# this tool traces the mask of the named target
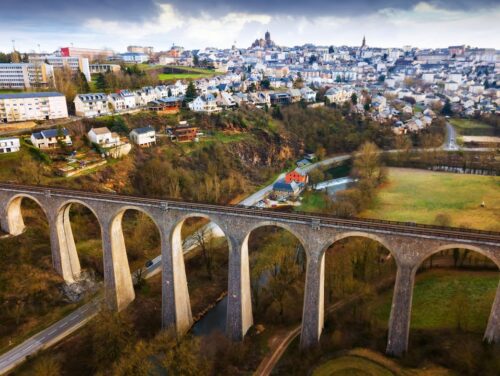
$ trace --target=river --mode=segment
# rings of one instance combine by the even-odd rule
[[[225,332],[227,303],[227,296],[221,300],[198,321],[193,326],[191,330],[195,336],[206,336],[211,334],[216,331]],[[335,195],[335,193],[348,188],[353,184],[354,180],[348,177],[339,178],[330,180],[317,184],[315,190],[319,186],[321,190],[326,189],[329,195]],[[265,284],[264,278],[260,283]]]
[[[344,190],[350,187],[354,182],[353,178],[347,177],[343,177],[341,178],[333,179],[316,184],[314,190],[326,190],[327,193],[332,196],[337,192]]]

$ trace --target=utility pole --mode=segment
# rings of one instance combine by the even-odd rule
[[[17,51],[16,50],[15,45],[15,41],[13,38],[12,42],[13,50],[11,57],[11,62],[14,63],[19,63],[20,61],[20,57]]]

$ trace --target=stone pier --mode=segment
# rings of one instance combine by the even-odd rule
[[[173,327],[179,336],[189,330],[193,322],[182,247],[181,228],[185,219],[191,217],[204,217],[218,224],[225,234],[229,244],[227,334],[232,340],[242,340],[253,323],[250,281],[248,239],[252,231],[262,226],[277,226],[289,231],[298,238],[306,251],[307,265],[301,336],[301,346],[306,349],[319,343],[324,321],[325,250],[335,242],[348,237],[363,237],[377,241],[390,251],[397,264],[397,273],[390,316],[387,349],[388,354],[399,356],[410,350],[408,345],[413,289],[416,272],[424,260],[433,254],[446,249],[468,249],[486,256],[500,267],[500,233],[455,229],[448,229],[394,222],[327,217],[308,214],[285,213],[252,208],[190,203],[43,187],[23,186],[0,183],[0,224],[3,231],[12,236],[22,235],[25,227],[20,203],[25,199],[35,201],[44,211],[49,225],[53,264],[56,271],[70,284],[81,274],[69,212],[72,204],[79,203],[91,210],[100,224],[103,249],[104,279],[106,301],[111,308],[122,311],[135,297],[122,228],[122,217],[126,210],[137,210],[149,216],[155,223],[161,236],[162,270],[162,322],[164,329]],[[484,336],[486,342],[500,342],[500,283]]]

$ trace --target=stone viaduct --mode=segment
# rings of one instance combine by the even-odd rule
[[[500,233],[455,229],[375,220],[345,219],[317,215],[284,213],[245,207],[201,204],[79,191],[54,188],[0,184],[0,215],[2,231],[14,236],[21,234],[24,228],[21,207],[23,197],[37,202],[45,213],[49,224],[53,266],[67,282],[72,282],[80,274],[80,265],[71,228],[69,213],[71,205],[77,203],[85,206],[91,210],[100,224],[103,250],[105,297],[110,307],[117,310],[125,308],[135,297],[122,229],[122,217],[126,210],[137,210],[149,216],[157,226],[161,237],[162,271],[162,327],[174,326],[179,334],[186,332],[193,324],[182,249],[181,226],[188,217],[205,217],[216,223],[225,233],[229,248],[229,262],[227,320],[226,334],[233,340],[241,340],[253,324],[248,249],[248,239],[252,231],[263,226],[277,226],[288,230],[301,241],[307,256],[307,266],[301,337],[301,345],[306,348],[319,342],[324,322],[324,284],[325,252],[335,242],[348,237],[366,237],[381,243],[393,254],[397,267],[388,335],[387,353],[398,356],[407,352],[414,281],[417,269],[426,258],[435,253],[446,249],[461,248],[472,250],[490,258],[500,269]],[[500,283],[483,338],[489,342],[500,342]]]

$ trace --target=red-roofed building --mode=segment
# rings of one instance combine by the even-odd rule
[[[290,172],[286,174],[285,179],[285,183],[289,184],[293,181],[300,184],[300,183],[307,184],[308,182],[308,175],[304,172],[299,169]]]

